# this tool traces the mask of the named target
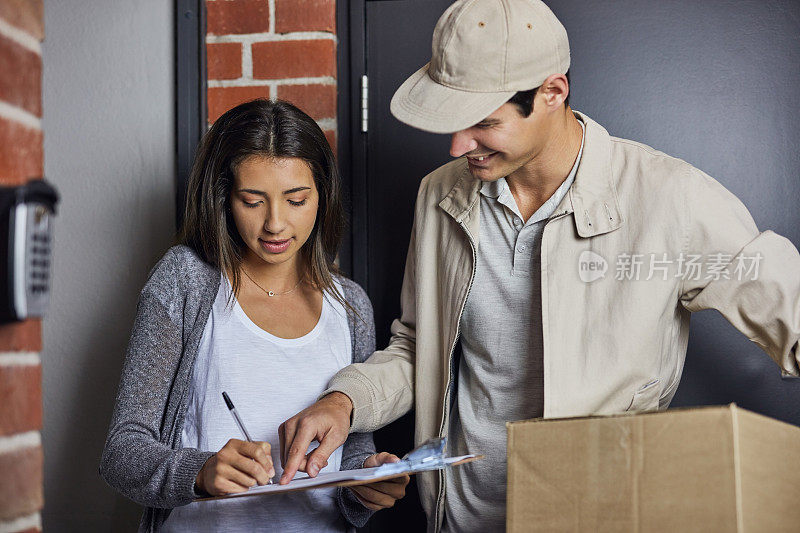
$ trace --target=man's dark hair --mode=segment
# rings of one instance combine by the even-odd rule
[[[518,92],[508,100],[508,102],[516,105],[520,113],[524,117],[529,117],[533,110],[533,102],[536,94],[540,87],[532,89]],[[569,106],[569,99],[571,92],[571,85],[569,71],[569,69],[565,74],[567,81],[570,86],[570,92],[564,102],[565,108]]]

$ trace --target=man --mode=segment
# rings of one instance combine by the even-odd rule
[[[416,407],[416,442],[447,435],[450,454],[483,453],[488,458],[450,471],[419,476],[420,498],[433,531],[491,531],[505,527],[505,421],[667,408],[677,388],[685,357],[691,311],[717,308],[732,324],[760,346],[788,373],[799,375],[800,255],[789,241],[769,231],[760,234],[745,207],[716,181],[688,164],[636,142],[613,138],[597,123],[568,107],[570,50],[565,29],[545,5],[536,0],[474,0],[452,4],[434,29],[432,61],[413,75],[395,93],[391,111],[400,120],[423,130],[452,134],[451,155],[459,158],[427,175],[420,185],[401,298],[402,317],[393,323],[391,344],[362,364],[348,367],[335,376],[321,400],[282,425],[285,483],[300,466],[313,475],[350,431],[373,431]],[[311,440],[321,445],[305,458]]]

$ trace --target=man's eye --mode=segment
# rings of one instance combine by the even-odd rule
[[[296,206],[301,206],[305,205],[307,200],[305,199],[304,199],[300,201],[296,201],[288,200],[291,205]]]

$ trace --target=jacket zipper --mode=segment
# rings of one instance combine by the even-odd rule
[[[567,211],[563,211],[563,212],[553,215],[545,221],[545,226],[549,223],[553,221],[568,215],[572,212]]]
[[[460,323],[466,304],[467,300],[473,284],[476,272],[477,256],[476,248],[473,237],[463,222],[459,220],[459,224],[467,235],[471,248],[473,261],[470,279],[465,296],[462,302],[456,325],[456,334],[450,352],[448,360],[449,378],[445,391],[443,408],[442,413],[442,422],[440,426],[439,437],[443,437],[447,423],[450,400],[450,392],[454,380],[453,363],[453,355],[458,341],[460,337]],[[435,514],[436,523],[435,532],[440,533],[442,520],[440,520],[441,505],[445,490],[445,470],[439,470],[439,493],[437,499]]]
[[[466,304],[467,300],[473,284],[477,266],[477,254],[474,239],[464,223],[460,221],[459,224],[468,236],[473,258],[472,271],[469,284],[458,316],[456,335],[452,344],[448,361],[448,366],[450,374],[444,397],[445,401],[442,413],[442,422],[440,428],[439,437],[443,437],[447,419],[447,413],[450,401],[450,392],[454,377],[452,365],[452,360],[454,351],[460,336],[460,323]],[[439,518],[443,496],[445,489],[445,470],[439,470],[439,493],[437,499],[435,514],[436,522],[435,532],[439,533],[441,529],[441,522]],[[549,222],[568,215],[570,211],[565,211],[549,218],[545,223],[545,227]]]
[[[570,214],[570,211],[562,211],[562,212],[552,215],[546,220],[542,229],[541,240],[541,248],[544,248],[545,244],[545,233],[547,225],[551,222],[564,217]],[[544,274],[542,274],[547,265],[546,265],[540,260],[540,278],[544,279]],[[547,346],[543,345],[542,357],[543,365],[547,356]],[[546,391],[543,400],[543,413],[545,412],[545,408],[547,404]],[[544,316],[542,316],[542,328],[544,328],[545,322]],[[541,293],[544,294],[545,287],[540,286]],[[546,380],[546,375],[543,376],[543,381]],[[545,391],[548,389],[545,385]],[[541,260],[541,250],[540,252],[540,258]],[[543,332],[543,340],[544,338],[544,330]]]

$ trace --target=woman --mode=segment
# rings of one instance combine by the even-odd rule
[[[289,103],[258,100],[237,106],[218,119],[201,142],[191,174],[180,245],[171,248],[151,272],[140,299],[100,470],[108,483],[146,508],[140,530],[158,531],[339,531],[364,524],[372,511],[392,505],[404,492],[408,478],[349,489],[326,489],[260,497],[193,502],[196,497],[245,491],[255,484],[267,484],[279,468],[272,460],[272,449],[279,449],[277,429],[281,422],[314,401],[335,373],[348,364],[365,360],[374,350],[374,327],[370,302],[360,286],[339,275],[333,262],[343,226],[339,179],[331,149],[316,122]],[[375,466],[398,459],[387,453],[375,454],[371,434],[353,434],[322,471]],[[245,442],[221,395],[228,393],[254,442]]]

